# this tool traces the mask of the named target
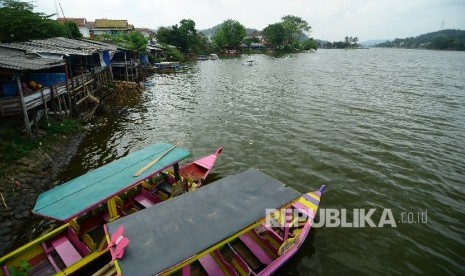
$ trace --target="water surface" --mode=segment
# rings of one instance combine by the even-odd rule
[[[465,52],[370,49],[366,50],[320,50],[316,53],[292,55],[282,58],[274,58],[262,55],[249,56],[238,59],[198,62],[186,73],[173,75],[156,75],[147,80],[143,101],[139,105],[125,110],[86,138],[78,154],[63,174],[63,180],[68,180],[154,142],[168,141],[172,143],[183,140],[183,146],[191,150],[193,157],[208,154],[221,145],[224,151],[215,168],[213,178],[220,178],[251,167],[257,168],[301,192],[314,190],[324,183],[329,187],[322,201],[321,208],[345,208],[350,216],[354,209],[377,209],[372,218],[377,223],[383,209],[391,209],[397,227],[333,228],[326,227],[314,229],[300,251],[280,272],[291,275],[364,274],[457,274],[465,272],[465,214]],[[427,212],[427,223],[402,223],[402,212]],[[255,66],[246,66],[245,61],[251,59],[256,61]]]

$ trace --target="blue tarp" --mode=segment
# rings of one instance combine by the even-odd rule
[[[149,64],[148,56],[141,54],[140,55],[140,62],[145,66]]]
[[[94,207],[116,194],[135,185],[149,176],[155,174],[188,157],[191,154],[186,150],[178,147],[172,150],[151,167],[138,177],[132,175],[151,161],[156,159],[173,146],[164,142],[159,144],[154,144],[85,174],[39,195],[33,210],[35,214],[61,221],[68,221]]]
[[[111,60],[110,55],[108,50],[104,50],[106,51],[103,51],[103,55],[102,57],[103,61],[106,66],[106,67],[110,67],[111,65]]]

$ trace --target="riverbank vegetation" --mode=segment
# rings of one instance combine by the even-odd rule
[[[177,50],[171,50],[169,56],[177,56],[182,60],[194,56],[202,54],[234,52],[285,53],[317,49],[317,44],[313,39],[308,37],[311,31],[311,27],[306,21],[299,17],[291,15],[283,16],[280,22],[268,25],[262,32],[252,29],[248,29],[238,21],[230,19],[225,20],[223,23],[205,31],[208,35],[208,37],[200,31],[195,28],[195,22],[190,19],[182,19],[179,24],[167,27],[160,27],[157,32],[156,37],[158,43],[166,48],[170,45]]]
[[[358,37],[346,36],[343,41],[335,41],[331,43],[332,42],[326,41],[318,41],[318,45],[320,48],[333,49],[353,49],[361,47],[358,43],[359,40]]]
[[[391,41],[387,41],[383,43],[376,45],[376,47],[388,47],[405,48],[409,48],[413,49],[418,48],[438,50],[454,50],[465,51],[465,30],[456,30],[450,29],[448,30],[443,30],[435,32],[423,34],[416,37],[411,37],[403,39],[397,38]]]
[[[272,47],[275,52],[279,53],[294,52],[304,50],[317,49],[317,44],[312,38],[302,41],[303,37],[311,32],[311,27],[306,21],[299,17],[291,15],[288,15],[281,18],[281,22],[268,25],[263,31],[263,34],[266,40]]]
[[[79,133],[83,130],[83,127],[79,121],[74,119],[58,119],[50,118],[50,125],[43,121],[39,121],[39,134],[32,139],[28,138],[22,131],[22,129],[17,126],[22,124],[15,121],[9,118],[7,119],[2,119],[0,129],[0,177],[3,177],[5,173],[4,169],[9,167],[9,165],[17,160],[28,155],[31,151],[38,150],[42,151],[46,154],[48,147],[58,141],[62,138]],[[19,121],[22,118],[18,118]]]

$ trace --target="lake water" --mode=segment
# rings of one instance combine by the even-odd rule
[[[171,142],[184,141],[183,147],[190,149],[194,158],[213,152],[216,147],[223,146],[224,150],[209,181],[252,167],[262,171],[302,192],[315,190],[324,183],[329,187],[321,202],[322,209],[346,209],[349,222],[353,221],[353,214],[376,208],[371,218],[377,226],[384,209],[389,209],[394,219],[383,227],[322,227],[314,229],[300,251],[280,272],[289,275],[366,274],[465,274],[465,52],[381,49],[362,50],[320,50],[316,53],[300,54],[279,58],[258,55],[241,58],[194,63],[186,73],[173,75],[155,75],[147,81],[143,100],[139,105],[125,110],[86,138],[77,155],[63,174],[63,180],[72,178],[149,144],[164,141]],[[255,66],[244,65],[248,59],[255,59]]]

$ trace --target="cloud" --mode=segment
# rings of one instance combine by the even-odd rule
[[[161,26],[167,26],[178,24],[181,19],[191,19],[195,21],[198,29],[205,29],[220,23],[229,18],[237,20],[247,27],[262,29],[268,25],[279,21],[282,16],[290,14],[301,17],[311,25],[313,30],[313,37],[332,41],[341,40],[346,36],[357,36],[362,40],[380,38],[392,38],[413,36],[428,32],[437,31],[441,26],[444,19],[446,28],[458,28],[465,29],[465,0],[389,0],[289,0],[285,1],[269,0],[246,1],[242,0],[198,0],[194,1],[184,0],[157,1],[143,0],[79,0],[57,0],[61,5],[67,17],[84,17],[91,21],[99,18],[118,19],[126,19],[137,27],[157,28]],[[53,0],[39,0],[35,3],[37,10],[49,14],[57,12]]]

